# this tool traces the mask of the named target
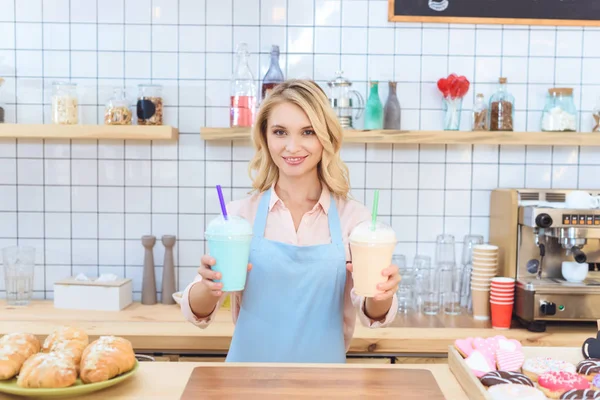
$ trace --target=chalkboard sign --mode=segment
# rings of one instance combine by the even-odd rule
[[[388,20],[396,22],[418,22],[486,24],[546,25],[557,26],[600,26],[600,0],[388,0],[389,4]]]

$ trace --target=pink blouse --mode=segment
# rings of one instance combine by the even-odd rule
[[[322,194],[314,208],[303,216],[297,232],[290,212],[283,202],[273,190],[270,201],[268,217],[265,230],[265,238],[298,246],[307,246],[323,244],[327,244],[331,242],[328,224],[328,213],[331,199],[329,190],[323,186]],[[397,311],[397,298],[395,294],[390,310],[383,321],[373,321],[364,313],[365,298],[354,293],[352,274],[347,272],[344,304],[344,337],[347,351],[354,332],[357,313],[362,324],[371,328],[387,327],[395,318]],[[335,197],[336,204],[341,222],[342,235],[346,250],[347,260],[351,261],[348,238],[353,228],[360,223],[371,218],[369,210],[359,202],[348,199],[340,199]],[[221,306],[225,298],[225,294],[221,297],[213,313],[206,318],[200,319],[193,314],[189,301],[189,292],[192,286],[202,280],[201,276],[197,275],[193,282],[186,287],[182,297],[181,306],[183,314],[188,321],[201,328],[206,328],[212,321],[216,312]],[[260,199],[260,194],[255,194],[245,199],[231,202],[227,207],[229,214],[240,216],[253,223]],[[240,306],[243,292],[233,292],[231,296],[231,306],[233,322],[236,323],[240,310]]]

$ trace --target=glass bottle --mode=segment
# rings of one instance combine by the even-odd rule
[[[401,115],[401,110],[398,98],[396,92],[397,82],[390,81],[388,84],[389,88],[389,92],[384,109],[384,129],[393,129],[398,130],[400,129]]]
[[[594,122],[594,125],[592,129],[592,132],[600,132],[600,98],[598,98],[597,102],[592,114]]]
[[[548,92],[544,109],[542,113],[541,124],[541,131],[548,132],[554,131],[561,132],[575,132],[577,129],[577,110],[573,98],[573,88],[550,88]]]
[[[370,86],[370,93],[366,104],[365,113],[364,129],[369,129],[373,130],[382,129],[383,127],[384,116],[383,115],[383,106],[380,99],[378,91],[378,81],[371,81]]]
[[[484,95],[480,93],[477,93],[475,103],[473,107],[472,128],[473,131],[483,131],[487,130],[487,112],[488,112],[486,103],[484,99]]]
[[[264,100],[276,85],[284,81],[284,76],[279,64],[280,48],[276,45],[272,45],[270,65],[263,79],[261,91],[261,101]]]
[[[78,124],[79,120],[79,112],[77,90],[77,84],[69,82],[54,82],[53,87],[51,105],[51,115],[52,123],[57,124]]]
[[[0,123],[4,123],[5,121],[5,107],[6,109],[4,102],[0,102]],[[2,86],[5,82],[5,80],[4,78],[0,78],[0,91]],[[0,96],[0,97],[4,97],[2,96]]]
[[[115,88],[113,91],[113,95],[107,103],[105,108],[104,123],[107,125],[132,125],[132,118],[133,114],[128,101],[125,95],[125,90],[122,88]]]
[[[163,125],[163,110],[162,87],[161,85],[153,84],[138,84],[138,96],[136,110],[138,121],[138,125]]]
[[[507,91],[507,78],[501,77],[499,80],[499,87],[495,94],[493,94],[490,100],[488,113],[489,123],[489,131],[513,131],[514,123],[513,125],[514,117],[514,107],[515,99],[513,95]]]
[[[256,98],[257,89],[255,84],[253,75],[248,64],[249,55],[247,43],[240,43],[237,48],[236,64],[234,72],[230,82],[230,127],[251,127],[255,121],[257,99]]]

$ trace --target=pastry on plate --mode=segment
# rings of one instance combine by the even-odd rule
[[[77,368],[78,368],[84,349],[89,345],[89,339],[87,334],[81,329],[69,326],[63,326],[56,329],[45,339],[42,349],[42,352],[46,353],[55,352],[62,353],[72,359]]]
[[[34,354],[39,352],[40,348],[40,342],[34,335],[26,333],[12,333],[4,335],[0,339],[0,380],[6,380],[11,379],[19,373],[25,361]]]
[[[77,381],[77,370],[71,358],[66,355],[59,353],[37,353],[29,358],[23,365],[17,380],[17,385],[24,388],[62,388],[71,386]]]
[[[559,399],[564,393],[574,389],[577,390],[589,389],[590,385],[589,381],[579,374],[565,371],[551,371],[539,376],[538,383],[539,388],[548,398],[555,399]]]
[[[550,357],[538,357],[526,359],[522,368],[523,373],[529,377],[532,381],[537,382],[539,376],[552,371],[563,371],[573,373],[577,372],[574,364],[560,360],[557,360]]]
[[[490,397],[494,400],[547,400],[545,395],[540,390],[530,386],[509,384],[500,384],[489,388],[488,391]]]
[[[484,386],[489,387],[502,384],[513,384],[524,385],[534,387],[533,383],[528,377],[523,374],[517,372],[507,371],[492,371],[487,373],[480,378],[480,381]]]
[[[111,336],[102,336],[87,347],[83,353],[80,366],[80,377],[83,383],[93,383],[105,381],[122,374],[128,372],[133,369],[136,363],[135,353],[130,342],[124,338]]]

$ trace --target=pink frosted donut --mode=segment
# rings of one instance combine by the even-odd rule
[[[552,371],[539,376],[538,383],[541,390],[544,391],[547,396],[551,398],[557,398],[567,391],[574,389],[588,389],[590,386],[590,382],[584,377],[578,374],[564,371]]]

